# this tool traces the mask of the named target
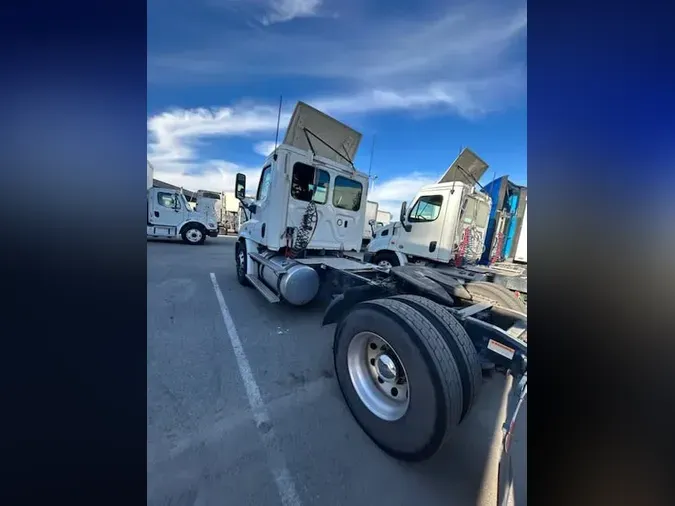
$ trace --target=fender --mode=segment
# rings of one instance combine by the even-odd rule
[[[393,223],[381,228],[377,230],[377,236],[369,243],[364,256],[364,260],[368,262],[373,259],[380,252],[385,251],[389,251],[395,254],[397,257],[401,266],[408,264],[408,259],[406,255],[396,250],[392,244],[392,240],[397,237],[396,232],[398,230],[397,223]],[[388,231],[388,235],[382,236],[382,231]]]
[[[396,251],[390,250],[394,253],[395,253],[398,259],[401,266],[408,264],[408,259],[406,255],[398,251]]]
[[[364,285],[347,288],[342,294],[335,297],[326,309],[322,321],[322,327],[334,323],[339,323],[347,312],[355,305],[361,302],[394,295],[393,291],[382,286],[374,285]]]
[[[189,219],[185,221],[181,224],[181,226],[177,228],[179,236],[181,234],[182,234],[186,227],[191,224],[195,224],[198,225],[205,230],[208,230],[204,223],[201,222],[193,219]]]

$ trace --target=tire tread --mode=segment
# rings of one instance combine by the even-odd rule
[[[452,353],[445,340],[435,327],[424,315],[414,308],[398,300],[392,298],[369,300],[362,305],[379,305],[406,321],[409,326],[417,331],[417,340],[423,344],[434,360],[439,373],[439,378],[445,393],[447,416],[446,436],[449,429],[459,424],[461,417],[463,405],[463,395],[461,377],[458,366]],[[458,398],[462,402],[457,402]]]
[[[463,390],[463,407],[461,421],[466,417],[480,391],[482,383],[482,372],[477,351],[471,339],[464,328],[459,322],[444,306],[424,297],[415,295],[400,295],[393,298],[404,302],[422,312],[444,338],[454,355],[455,360],[460,367],[460,372],[462,376]]]

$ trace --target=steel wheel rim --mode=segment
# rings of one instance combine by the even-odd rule
[[[392,268],[392,264],[388,261],[386,260],[382,260],[378,262],[378,266],[387,268],[391,269]]]
[[[196,229],[192,229],[188,231],[187,236],[188,240],[192,242],[198,242],[202,237],[202,232]]]
[[[352,384],[357,394],[364,405],[372,414],[385,421],[394,421],[404,417],[409,407],[410,390],[407,376],[403,363],[389,343],[379,335],[371,332],[362,332],[355,335],[349,344],[347,352],[347,365]]]

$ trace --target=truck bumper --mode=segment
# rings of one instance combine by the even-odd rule
[[[207,230],[207,235],[210,237],[217,237],[219,233],[217,228],[214,230]]]
[[[370,252],[366,251],[365,253],[364,251],[363,261],[367,263],[372,263],[374,259],[375,255],[373,252]]]

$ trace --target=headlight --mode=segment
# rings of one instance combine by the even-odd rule
[[[216,228],[216,225],[213,223],[207,223],[208,228]]]

